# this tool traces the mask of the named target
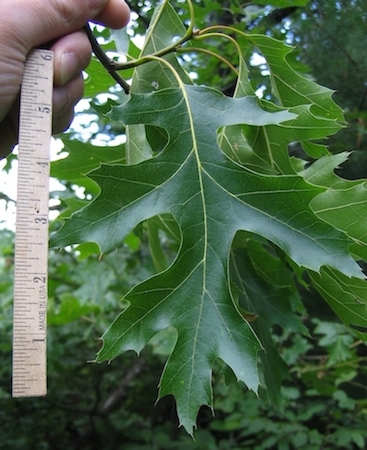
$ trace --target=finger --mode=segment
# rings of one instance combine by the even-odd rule
[[[61,115],[53,120],[52,133],[53,135],[61,133],[67,130],[70,126],[74,118],[74,108],[72,107],[66,111]]]
[[[51,48],[54,53],[54,84],[57,86],[62,86],[82,72],[89,64],[91,57],[91,46],[86,34],[82,31],[77,31],[58,39]]]
[[[113,29],[119,29],[125,27],[128,23],[130,19],[130,9],[126,2],[122,0],[111,0],[102,11],[101,13],[97,15],[93,22],[101,24]]]
[[[83,27],[86,22],[98,16],[106,6],[108,12],[101,15],[101,19],[106,21],[106,26],[117,24],[123,15],[124,20],[121,26],[126,22],[126,3],[122,0],[31,0],[12,0],[12,8],[5,8],[1,18],[2,26],[10,30],[10,34],[9,39],[19,43],[28,51],[30,48],[38,46],[75,31]],[[110,15],[119,10],[118,6],[119,4],[124,14],[117,13],[118,21]],[[108,6],[111,1],[113,6]]]
[[[0,134],[1,138],[0,153],[0,159],[6,157],[13,149],[17,142],[17,132],[16,128],[18,120],[16,118],[16,126],[8,115],[4,120],[0,122]]]
[[[64,85],[54,87],[53,96],[53,133],[59,133],[68,128],[71,123],[73,116],[74,107],[83,96],[84,90],[84,83],[82,75],[80,74],[75,77]]]

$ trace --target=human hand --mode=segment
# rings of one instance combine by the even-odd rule
[[[31,48],[50,43],[49,47],[54,53],[53,127],[53,132],[58,133],[67,129],[73,118],[75,104],[82,98],[84,90],[82,72],[90,62],[91,54],[91,46],[86,35],[81,29],[89,20],[113,28],[121,28],[127,24],[130,16],[129,9],[124,0],[14,0],[10,2],[6,0],[0,0],[0,159],[10,153],[17,142],[19,111],[19,94],[26,57]]]

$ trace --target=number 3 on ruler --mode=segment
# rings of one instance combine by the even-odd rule
[[[46,360],[46,340],[48,236],[49,168],[49,150],[51,134],[52,111],[53,55],[52,50],[34,49],[29,54],[26,61],[21,91],[19,134],[18,182],[14,274],[13,345],[13,367],[12,390],[13,397],[45,396],[47,389]]]

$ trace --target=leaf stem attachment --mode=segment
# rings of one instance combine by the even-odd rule
[[[192,4],[190,0],[188,2],[190,13],[190,23],[184,35],[180,39],[168,46],[160,50],[149,55],[143,56],[137,59],[135,59],[125,62],[117,63],[113,62],[115,70],[123,70],[133,68],[144,64],[150,61],[150,57],[157,58],[164,56],[168,54],[176,51],[181,48],[183,44],[193,39],[196,33],[194,29],[194,10]]]
[[[122,88],[127,95],[130,91],[130,85],[120,75],[117,71],[116,66],[114,61],[109,58],[98,43],[88,23],[83,27],[91,44],[93,52],[98,59],[109,73]]]

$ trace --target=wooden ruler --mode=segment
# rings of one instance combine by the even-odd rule
[[[49,152],[51,133],[53,72],[53,54],[51,50],[33,49],[26,60],[21,92],[19,137],[18,179],[14,273],[13,344],[13,366],[12,393],[13,397],[45,396],[47,389],[46,358],[47,277],[48,271],[48,222],[49,200]]]

